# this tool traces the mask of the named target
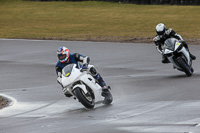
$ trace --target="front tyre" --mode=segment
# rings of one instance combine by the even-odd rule
[[[89,94],[85,94],[83,90],[79,87],[76,87],[74,90],[74,92],[76,96],[79,101],[80,103],[81,101],[81,104],[87,108],[93,108],[95,104],[93,97]]]
[[[188,65],[182,58],[178,58],[177,61],[180,66],[186,74],[189,78],[192,74],[193,72],[193,71]]]

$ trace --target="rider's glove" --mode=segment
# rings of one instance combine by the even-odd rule
[[[62,80],[61,82],[62,78],[62,74],[63,73],[59,72],[57,74],[57,82],[60,84],[62,84]]]
[[[81,71],[82,70],[83,71],[87,71],[88,67],[88,65],[87,64],[83,64]]]

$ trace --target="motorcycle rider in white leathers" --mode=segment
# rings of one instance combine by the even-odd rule
[[[98,72],[94,66],[89,64],[90,60],[91,59],[87,56],[84,56],[78,53],[74,53],[70,54],[69,49],[63,46],[63,47],[58,48],[57,53],[58,58],[58,62],[56,64],[56,70],[57,78],[57,82],[63,87],[61,82],[62,76],[62,70],[66,65],[71,64],[73,63],[77,65],[77,67],[81,65],[77,63],[80,62],[82,62],[82,70],[85,71],[89,70],[90,74],[97,80],[99,84],[102,88],[102,91],[106,93],[106,92],[108,89],[105,82]],[[65,92],[65,96],[69,97],[73,96],[69,93]]]
[[[169,38],[175,38],[179,40],[188,51],[190,50],[189,49],[187,43],[185,42],[181,36],[181,35],[178,34],[173,30],[171,28],[167,29],[165,25],[163,23],[159,23],[156,27],[156,32],[157,34],[153,40],[159,53],[161,53],[162,55],[162,63],[169,63],[169,61],[165,55],[163,55],[163,50],[162,46],[163,47],[165,40],[167,40]],[[191,59],[194,60],[197,58],[192,54],[189,52],[190,56]]]

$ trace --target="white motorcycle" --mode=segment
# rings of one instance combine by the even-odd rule
[[[106,94],[102,96],[102,88],[88,71],[82,71],[79,66],[77,69],[76,66],[78,65],[74,64],[70,64],[66,66],[65,66],[62,71],[62,80],[63,90],[65,94],[66,92],[70,94],[75,98],[73,99],[78,99],[79,102],[81,102],[81,104],[87,108],[92,108],[94,107],[96,103],[110,104],[113,100],[112,93],[111,95],[110,89],[103,94]]]
[[[173,64],[174,68],[178,69],[180,71],[184,71],[187,76],[191,76],[193,73],[194,69],[192,67],[192,59],[190,57],[189,51],[185,48],[181,42],[181,41],[178,40],[174,38],[170,38],[166,40],[163,47],[163,54],[167,56],[168,60]]]

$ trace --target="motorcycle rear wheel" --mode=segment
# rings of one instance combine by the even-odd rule
[[[102,96],[104,96],[105,97],[103,103],[103,104],[108,105],[112,103],[113,99],[112,95],[110,91],[111,90],[107,90],[107,92],[102,92]]]
[[[79,101],[80,103],[81,101],[81,104],[87,108],[92,108],[96,105],[95,104],[94,100],[90,94],[85,94],[83,90],[81,88],[77,87],[74,89],[74,92],[76,96]]]

